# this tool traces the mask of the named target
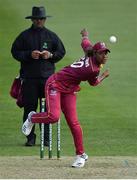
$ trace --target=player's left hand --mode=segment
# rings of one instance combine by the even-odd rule
[[[82,36],[83,37],[88,37],[88,32],[85,27],[84,29],[82,29],[80,33]]]

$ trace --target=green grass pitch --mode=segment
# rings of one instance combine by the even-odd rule
[[[67,53],[63,60],[56,65],[56,71],[57,70],[71,63],[83,55],[80,45],[81,38],[80,35],[80,30],[85,27],[88,29],[90,38],[93,43],[100,41],[104,41],[112,51],[109,55],[109,60],[105,68],[110,68],[110,77],[103,82],[101,86],[91,87],[86,83],[81,83],[82,91],[78,95],[77,107],[79,119],[83,128],[85,151],[91,156],[118,156],[123,155],[136,156],[137,154],[137,97],[137,53],[136,49],[137,41],[137,18],[136,14],[137,10],[137,0],[45,0],[25,0],[21,1],[17,0],[1,0],[0,3],[0,156],[25,155],[39,155],[39,127],[36,128],[37,136],[37,146],[32,148],[24,147],[25,138],[21,132],[22,118],[23,110],[17,107],[14,100],[9,95],[9,90],[12,82],[15,76],[18,75],[19,63],[12,58],[10,51],[11,45],[16,36],[22,31],[30,26],[31,22],[28,20],[24,20],[25,16],[30,15],[32,6],[46,6],[47,14],[54,16],[46,21],[46,25],[48,28],[56,32],[61,38],[66,48]],[[72,137],[66,123],[63,114],[61,117],[61,155],[70,156],[68,155],[75,155]],[[109,37],[114,34],[118,39],[117,43],[113,44],[109,43]]]

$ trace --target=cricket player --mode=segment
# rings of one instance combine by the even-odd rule
[[[68,66],[64,67],[63,69],[56,73],[50,76],[46,84],[45,88],[45,92],[47,112],[39,113],[33,112],[35,111],[29,113],[28,118],[25,122],[22,127],[22,131],[26,136],[30,133],[32,128],[35,123],[44,123],[48,124],[51,123],[55,123],[60,119],[61,109],[64,114],[68,125],[71,131],[73,137],[76,150],[76,157],[71,167],[79,168],[84,166],[88,156],[85,152],[83,145],[83,138],[82,129],[78,120],[76,109],[76,94],[80,89],[80,85],[79,87],[81,81],[87,81],[91,86],[95,86],[101,83],[105,78],[109,76],[109,71],[105,70],[103,74],[99,75],[101,65],[106,63],[107,59],[108,52],[111,52],[106,46],[104,42],[99,42],[93,45],[88,38],[88,32],[85,28],[81,32],[82,36],[82,40],[81,45],[85,53],[84,57],[82,57],[77,61]]]

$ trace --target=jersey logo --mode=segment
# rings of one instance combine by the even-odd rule
[[[52,89],[50,91],[50,95],[53,96],[57,95],[57,91]]]
[[[100,43],[101,47],[102,48],[106,48],[105,43],[103,42]]]

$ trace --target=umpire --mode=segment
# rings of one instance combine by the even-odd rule
[[[31,19],[32,23],[30,28],[23,31],[19,35],[15,40],[12,45],[11,51],[12,55],[15,59],[15,60],[19,61],[21,65],[20,70],[20,76],[23,80],[22,88],[24,109],[23,122],[25,121],[30,111],[36,111],[38,104],[40,98],[44,97],[44,86],[49,76],[54,73],[55,69],[55,64],[63,58],[66,52],[63,44],[59,37],[53,32],[48,29],[44,26],[46,19],[51,16],[46,15],[45,7],[32,7],[32,16],[27,16],[26,19]],[[27,141],[24,146],[34,146],[36,141],[35,126],[34,126],[29,136],[27,136]],[[44,145],[48,147],[49,141],[49,125],[45,124],[44,141]]]

